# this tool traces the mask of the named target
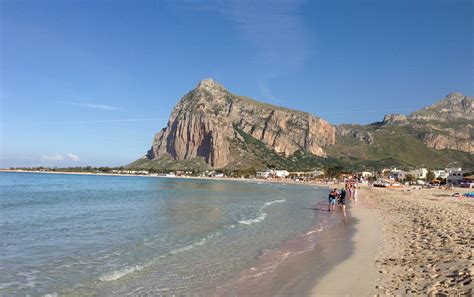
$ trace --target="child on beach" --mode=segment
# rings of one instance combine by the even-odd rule
[[[337,193],[337,189],[335,189],[329,193],[328,202],[328,211],[331,211],[331,206],[333,211],[334,210],[336,205],[336,200],[338,195]]]

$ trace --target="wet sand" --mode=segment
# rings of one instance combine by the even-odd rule
[[[438,189],[416,189],[409,187],[398,189],[385,189],[362,186],[357,204],[349,201],[351,207],[345,220],[341,217],[340,222],[324,230],[317,239],[317,243],[312,250],[289,256],[275,269],[264,277],[246,282],[237,289],[217,295],[246,296],[394,296],[417,295],[444,296],[473,296],[474,254],[474,199],[450,197],[455,191],[467,192],[467,189],[442,190]],[[343,215],[340,209],[330,215]],[[317,211],[324,211],[323,207],[317,207]]]
[[[381,235],[380,221],[374,213],[359,203],[352,206],[351,214],[357,222],[353,222],[355,231],[351,240],[353,248],[349,257],[345,260],[335,266],[327,273],[317,281],[316,285],[312,290],[312,296],[369,296],[375,285],[375,281],[377,274],[375,263],[376,254],[380,251]]]
[[[310,296],[314,286],[318,279],[330,271],[334,266],[350,257],[353,249],[352,237],[356,231],[355,226],[360,222],[357,218],[348,216],[344,219],[342,210],[338,209],[332,213],[327,211],[327,204],[314,206],[313,211],[322,212],[317,215],[329,217],[328,226],[324,226],[322,231],[313,230],[311,236],[301,236],[279,248],[275,255],[277,261],[270,261],[267,256],[264,262],[277,264],[272,266],[262,267],[257,262],[255,268],[243,272],[240,277],[224,285],[210,295],[223,296]],[[297,245],[306,246],[309,240],[315,243],[314,248],[305,251],[293,252],[302,249]],[[287,252],[292,250],[291,255]]]

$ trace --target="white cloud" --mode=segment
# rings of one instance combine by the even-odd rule
[[[59,154],[55,155],[43,155],[41,158],[42,161],[59,161],[64,160],[64,156]]]
[[[60,103],[67,105],[82,107],[87,108],[103,110],[107,110],[111,111],[112,110],[116,110],[120,108],[113,106],[103,104],[91,103],[84,103],[65,101],[61,101]]]
[[[67,155],[68,159],[72,160],[73,161],[79,161],[79,157],[76,155],[72,153],[68,153]]]

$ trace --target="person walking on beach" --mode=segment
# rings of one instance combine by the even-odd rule
[[[337,189],[335,189],[329,193],[328,202],[328,211],[330,211],[335,209],[337,196]]]
[[[357,187],[354,186],[353,195],[354,202],[358,201],[357,200],[357,198],[358,192]]]
[[[339,205],[343,205],[341,206],[345,207],[345,204],[346,192],[344,188],[341,188],[339,194]]]

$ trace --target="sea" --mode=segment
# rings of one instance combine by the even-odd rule
[[[293,185],[243,180],[239,181],[180,178],[27,173],[3,172],[0,177],[0,296],[53,296],[98,295],[102,296],[173,295],[207,295],[242,282],[242,276],[257,278],[272,271],[289,255],[313,248],[317,243],[317,234],[332,224],[334,220],[325,210],[328,190],[312,185]]]

